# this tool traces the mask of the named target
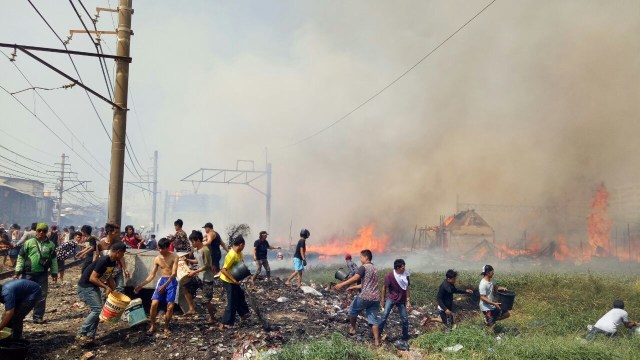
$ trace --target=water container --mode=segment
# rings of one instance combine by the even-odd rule
[[[138,298],[131,301],[129,305],[125,310],[123,316],[128,323],[129,328],[130,327],[138,324],[147,321],[147,317],[142,304],[142,299]]]
[[[113,323],[117,322],[120,318],[122,314],[127,307],[131,301],[130,298],[125,295],[115,291],[112,291],[107,298],[105,303],[99,316],[101,320]]]
[[[334,276],[335,276],[335,278],[341,281],[344,281],[347,277],[348,274],[341,268],[337,270]]]
[[[498,291],[496,292],[498,296],[498,302],[501,303],[500,308],[504,311],[512,310],[516,294],[514,291],[509,290],[505,290],[503,291]]]
[[[23,360],[27,358],[28,351],[30,342],[28,340],[7,338],[0,341],[0,359]]]
[[[251,275],[251,273],[247,267],[243,262],[238,262],[230,271],[231,275],[239,282]]]

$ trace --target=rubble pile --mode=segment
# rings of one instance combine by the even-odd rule
[[[290,342],[305,341],[326,337],[338,332],[355,342],[372,344],[371,332],[364,319],[358,320],[357,336],[349,336],[347,330],[348,294],[331,290],[332,284],[321,285],[310,282],[298,289],[287,286],[279,277],[270,282],[260,281],[246,288],[259,307],[263,319],[259,319],[254,310],[246,321],[239,320],[233,328],[219,331],[216,325],[209,324],[205,308],[201,307],[197,298],[199,316],[195,317],[174,316],[169,334],[162,333],[162,328],[152,336],[147,336],[148,322],[129,328],[124,321],[114,325],[100,324],[96,345],[84,346],[75,340],[75,334],[87,313],[87,307],[77,298],[75,285],[79,276],[78,268],[68,269],[65,284],[51,285],[47,305],[46,323],[42,325],[31,324],[29,315],[25,320],[25,337],[31,341],[30,359],[45,359],[116,358],[120,360],[201,359],[255,358],[261,355],[277,353],[278,349]],[[406,343],[399,342],[401,331],[399,316],[394,308],[385,329],[387,338],[383,346],[392,351],[403,350]],[[426,309],[422,307],[409,311],[410,337],[415,337],[422,332],[438,328],[434,323],[422,328],[420,322]],[[227,299],[218,287],[214,299],[218,317],[222,315]]]

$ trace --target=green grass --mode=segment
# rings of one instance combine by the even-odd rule
[[[588,324],[593,324],[611,308],[614,299],[623,299],[632,322],[640,319],[640,278],[636,275],[627,275],[584,273],[526,273],[508,274],[498,272],[493,282],[499,286],[505,286],[517,293],[512,317],[497,324],[496,331],[504,334],[500,341],[487,333],[480,313],[471,319],[459,323],[457,328],[450,333],[435,331],[424,334],[411,341],[412,347],[424,350],[427,357],[453,359],[471,358],[479,359],[640,359],[640,337],[628,336],[626,328],[619,329],[620,333],[612,339],[599,338],[587,344],[583,339]],[[438,287],[443,277],[442,273],[415,273],[411,275],[412,287],[412,304],[417,305],[434,305]],[[476,287],[480,280],[479,273],[460,273],[458,280],[458,288]],[[325,283],[333,280],[333,269],[319,270],[305,274],[307,279]],[[447,347],[461,344],[465,347],[457,353],[443,351]],[[476,303],[469,303],[464,300],[466,306],[477,307]],[[380,269],[380,277],[390,270]],[[356,348],[350,342],[349,349]]]
[[[362,360],[377,359],[381,358],[380,354],[364,346],[355,344],[347,339],[342,335],[338,333],[334,333],[330,338],[326,339],[315,340],[310,342],[289,344],[273,356],[269,357],[269,360],[298,360],[305,359],[348,360]]]

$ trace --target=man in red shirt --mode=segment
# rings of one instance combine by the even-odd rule
[[[409,273],[405,271],[406,262],[402,259],[398,259],[394,261],[394,270],[388,273],[384,278],[384,284],[382,290],[382,298],[384,302],[384,312],[379,327],[380,334],[382,334],[389,315],[393,307],[396,306],[400,315],[402,327],[402,340],[407,341],[409,338],[408,328],[409,324],[408,320],[407,311],[411,311],[410,296],[410,286]],[[383,340],[387,337],[383,334],[382,338]]]

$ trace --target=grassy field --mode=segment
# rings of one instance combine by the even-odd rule
[[[587,344],[583,339],[588,324],[592,324],[611,308],[614,299],[624,299],[631,321],[640,320],[640,277],[628,275],[601,275],[590,273],[551,274],[547,273],[502,274],[498,272],[494,280],[496,284],[516,291],[517,295],[511,318],[499,323],[496,329],[500,339],[486,333],[481,314],[458,324],[457,328],[449,334],[438,331],[429,332],[411,341],[412,349],[423,349],[425,358],[480,359],[640,359],[640,336],[629,336],[626,329],[612,339],[597,339]],[[384,358],[393,356],[351,342],[337,333],[332,338],[305,344],[290,344],[279,353],[278,359],[361,359]],[[412,300],[417,305],[429,305],[434,303],[435,296],[443,275],[439,273],[414,274],[412,278]],[[476,287],[481,277],[477,274],[461,273],[458,282],[459,287]],[[332,282],[332,272],[327,270],[310,275],[317,282]],[[457,353],[447,352],[443,349],[460,343],[464,348]]]

